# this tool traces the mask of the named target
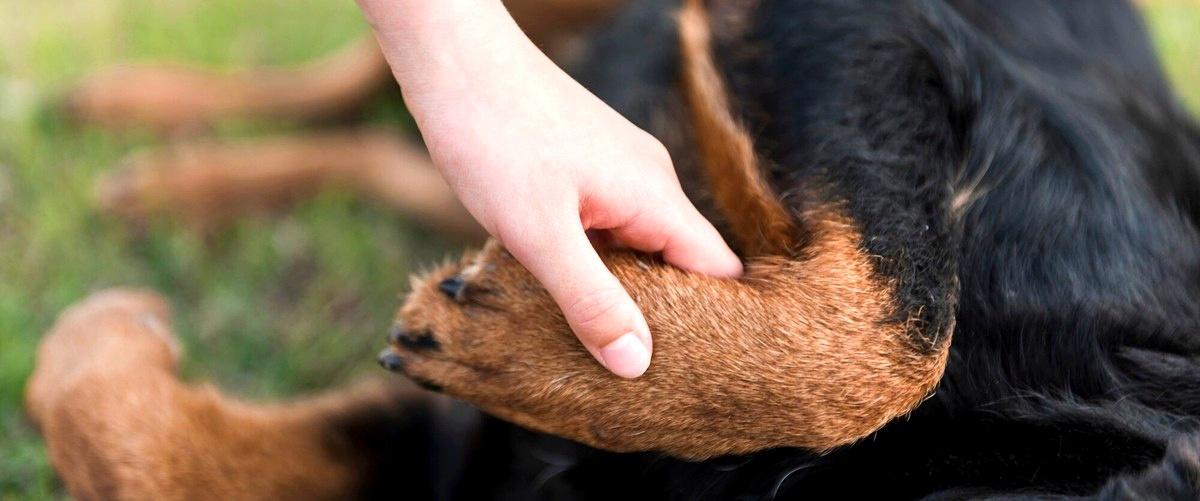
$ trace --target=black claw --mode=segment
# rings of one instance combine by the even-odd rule
[[[440,343],[433,337],[432,333],[426,331],[418,333],[409,333],[398,337],[398,343],[405,348],[416,351],[423,350],[435,350],[440,349]]]
[[[442,293],[458,302],[463,302],[465,298],[466,281],[460,276],[456,276],[445,279],[439,283],[438,288]]]
[[[379,365],[387,370],[394,372],[401,370],[404,365],[403,359],[394,353],[390,349],[386,349],[380,353],[378,360]]]
[[[413,351],[430,350],[436,350],[441,348],[440,343],[436,340],[431,332],[427,331],[412,332],[408,331],[402,323],[397,323],[389,330],[388,341],[392,346],[400,346]]]

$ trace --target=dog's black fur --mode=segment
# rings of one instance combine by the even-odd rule
[[[1200,499],[1200,492],[1200,256],[1200,132],[1169,89],[1135,9],[1119,0],[762,0],[753,6],[746,31],[718,41],[717,55],[779,192],[798,213],[811,204],[842,203],[863,232],[863,246],[876,260],[876,273],[899,284],[898,316],[916,312],[927,337],[954,334],[949,365],[938,392],[910,415],[862,442],[822,456],[795,449],[690,464],[653,454],[618,455],[595,451],[492,421],[480,428],[455,482],[448,482],[439,498],[585,499],[932,498],[1095,496],[1101,498]],[[613,106],[672,145],[684,183],[699,204],[706,204],[700,180],[691,175],[677,86],[678,56],[672,1],[641,0],[594,37],[576,75]]]

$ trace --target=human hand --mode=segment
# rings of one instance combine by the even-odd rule
[[[498,0],[397,0],[358,0],[376,32],[435,163],[474,218],[547,288],[578,338],[596,359],[618,377],[638,377],[648,368],[652,350],[651,334],[639,309],[598,256],[587,234],[601,232],[609,242],[646,252],[661,252],[665,261],[688,270],[723,277],[739,276],[743,266],[712,226],[684,195],[666,150],[656,139],[627,121],[559,69],[522,34]]]

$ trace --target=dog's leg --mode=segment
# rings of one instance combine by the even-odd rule
[[[372,488],[372,475],[387,479],[391,491],[408,499],[431,499],[433,458],[437,455],[431,434],[447,402],[413,388],[376,382],[331,395],[283,405],[254,405],[225,398],[215,388],[182,384],[174,374],[180,350],[169,329],[166,304],[159,296],[143,292],[112,290],[99,293],[67,310],[40,345],[36,368],[27,387],[27,410],[45,437],[51,459],[72,496],[84,499],[346,499]]]
[[[723,80],[712,58],[710,24],[706,10],[694,1],[689,1],[679,15],[679,30],[682,63],[681,82],[700,159],[715,201],[745,255],[752,257],[767,255],[785,256],[794,253],[799,245],[800,231],[793,217],[767,183],[751,138],[732,113]]]
[[[893,186],[882,189],[843,176],[858,172],[916,171],[936,158],[871,151],[833,175],[806,179],[804,198],[783,204],[764,181],[750,137],[726,109],[721,80],[709,61],[705,15],[693,1],[682,18],[683,89],[697,140],[710,143],[698,148],[718,202],[740,247],[751,257],[742,280],[721,280],[685,273],[648,257],[606,251],[605,260],[646,314],[656,346],[650,370],[641,378],[623,381],[608,374],[579,346],[550,297],[522,267],[495,243],[418,281],[400,313],[383,363],[428,386],[467,399],[488,412],[528,427],[617,451],[657,450],[688,458],[744,453],[772,447],[799,447],[820,452],[860,439],[919,404],[939,382],[947,359],[955,291],[950,237],[942,237],[943,214],[922,212],[927,201]],[[839,196],[842,192],[884,206],[889,217],[905,217],[903,224],[929,225],[922,234],[896,235],[907,227],[892,228],[856,219],[859,208]],[[868,242],[885,238],[911,241],[904,254],[889,260],[867,253]],[[922,289],[905,281],[916,273],[935,286]],[[891,164],[871,162],[873,158],[902,159]],[[897,177],[898,183],[919,182],[918,177]]]
[[[133,156],[125,167],[102,177],[96,188],[101,210],[135,222],[154,214],[175,214],[199,229],[212,230],[247,212],[279,209],[331,186],[354,191],[412,216],[416,220],[445,233],[475,240],[483,234],[438,174],[424,150],[392,131],[381,130],[293,136],[235,144],[223,143],[184,143],[165,150]]]
[[[114,127],[141,125],[168,132],[198,128],[226,118],[264,117],[288,120],[314,120],[337,116],[362,104],[390,82],[390,71],[373,39],[364,38],[327,57],[296,68],[259,68],[232,73],[168,66],[128,66],[100,72],[85,79],[68,97],[68,110],[77,119]]]
[[[690,459],[742,453],[773,447],[790,446],[822,451],[857,440],[915,407],[937,384],[946,360],[946,338],[930,346],[913,339],[911,318],[897,319],[888,286],[875,280],[868,257],[856,245],[860,236],[850,222],[831,215],[814,230],[810,257],[801,259],[765,258],[752,261],[743,280],[720,280],[685,273],[649,258],[609,252],[605,261],[642,308],[654,336],[655,354],[649,373],[635,380],[619,380],[606,372],[580,347],[553,301],[514,259],[494,244],[458,265],[443,268],[419,281],[398,316],[392,352],[381,358],[384,364],[428,386],[468,400],[490,413],[528,427],[615,451],[659,450]]]
[[[257,68],[239,72],[225,73],[201,69],[156,65],[123,67],[100,72],[85,79],[68,97],[67,108],[77,119],[113,127],[140,125],[166,132],[186,131],[229,118],[265,117],[286,120],[318,120],[339,116],[359,106],[392,83],[389,69],[373,37],[363,37],[346,48],[320,60],[295,68]],[[536,43],[554,58],[569,58],[575,35],[604,19],[627,0],[508,0],[507,4],[516,20]]]

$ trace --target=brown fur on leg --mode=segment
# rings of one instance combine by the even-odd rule
[[[716,204],[727,220],[744,253],[751,257],[767,255],[790,255],[797,250],[798,229],[794,222],[794,216],[788,212],[766,181],[751,136],[732,114],[723,80],[712,59],[711,36],[708,14],[699,0],[687,0],[679,16],[679,27],[682,65],[681,80],[695,136],[694,140]]]
[[[394,132],[381,130],[293,136],[235,144],[195,142],[177,145],[169,149],[133,157],[124,168],[102,177],[96,188],[101,210],[138,223],[153,214],[175,214],[200,230],[211,231],[247,213],[279,210],[329,187],[352,190],[412,216],[417,221],[448,234],[477,241],[484,234],[433,167],[427,153]]]
[[[113,127],[141,125],[168,132],[199,127],[230,118],[264,117],[291,120],[313,120],[336,116],[362,104],[391,81],[388,66],[373,39],[364,38],[325,58],[296,68],[261,68],[229,73],[164,65],[132,66],[105,71],[89,77],[72,92],[68,100],[68,109],[79,119]]]
[[[761,258],[750,262],[744,280],[721,280],[686,273],[662,263],[622,252],[605,255],[607,264],[639,304],[655,337],[655,355],[649,371],[641,378],[626,381],[609,375],[580,347],[551,298],[515,260],[494,243],[457,266],[445,266],[418,281],[396,320],[402,329],[393,340],[392,364],[414,379],[470,401],[490,413],[528,427],[615,451],[656,450],[687,458],[703,458],[787,446],[823,451],[857,440],[915,407],[936,385],[945,364],[948,342],[928,352],[915,348],[905,334],[907,325],[888,321],[894,310],[888,289],[874,280],[868,259],[858,248],[858,234],[850,223],[832,214],[813,214],[814,243],[805,259]]]
[[[376,408],[383,417],[403,399],[414,408],[427,404],[429,396],[403,387],[372,382],[335,395],[284,405],[253,405],[228,399],[209,386],[186,386],[174,376],[179,350],[169,330],[165,301],[151,293],[113,289],[93,296],[66,311],[39,346],[36,368],[26,391],[27,411],[46,439],[50,458],[71,494],[82,499],[344,499],[360,490],[369,458],[357,455],[352,443],[338,439],[339,422],[354,413]]]
[[[228,118],[271,118],[287,120],[319,120],[338,116],[361,105],[378,92],[394,84],[387,64],[373,37],[365,36],[337,52],[319,60],[294,68],[256,68],[233,73],[166,65],[127,66],[100,72],[87,78],[69,95],[67,107],[77,119],[113,127],[141,125],[166,132],[187,131]],[[580,32],[606,18],[628,0],[507,0],[506,4],[517,22],[544,51],[559,60],[570,57],[573,40]]]

